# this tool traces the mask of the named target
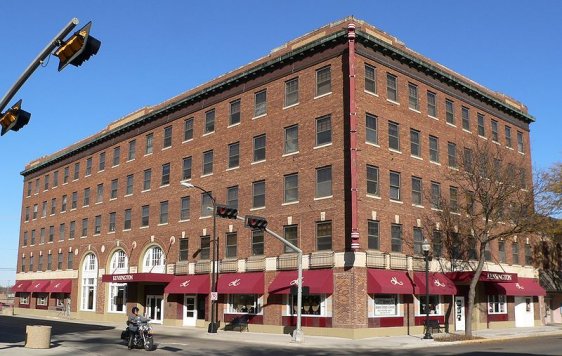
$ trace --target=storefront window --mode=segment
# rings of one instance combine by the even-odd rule
[[[109,303],[110,312],[126,312],[126,296],[127,284],[115,284],[110,284]]]
[[[64,307],[64,294],[60,293],[56,295],[56,307],[59,308]]]
[[[376,317],[395,316],[400,315],[399,305],[400,306],[399,300],[399,296],[394,294],[378,294],[373,296],[374,306],[374,316]]]
[[[442,311],[441,307],[440,296],[433,295],[429,295],[429,314],[431,314],[442,315]],[[425,310],[426,302],[426,296],[424,295],[422,296],[418,296],[418,298],[419,304],[417,309],[418,315],[425,315],[426,313],[426,308]]]
[[[29,305],[29,293],[20,293],[20,297],[19,302],[20,305]]]
[[[324,295],[307,295],[302,297],[302,309],[301,314],[307,316],[312,315],[316,315],[321,316],[326,315],[326,309],[324,305]],[[297,315],[297,296],[290,295],[290,304],[291,306],[289,311],[290,315]]]
[[[261,302],[257,295],[253,294],[230,294],[229,296],[228,313],[237,313],[260,314],[261,312]]]
[[[489,295],[488,298],[488,314],[506,314],[507,312],[506,296],[504,295]]]
[[[37,305],[40,306],[47,306],[48,304],[48,294],[44,293],[39,293],[37,297]]]

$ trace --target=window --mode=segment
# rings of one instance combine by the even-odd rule
[[[211,190],[206,192],[201,194],[201,217],[207,217],[212,216],[213,212],[213,202],[211,198],[212,194]]]
[[[414,110],[419,111],[419,104],[418,89],[417,85],[410,83],[408,84],[409,96],[409,108]]]
[[[103,183],[101,183],[97,185],[96,196],[96,203],[101,203],[103,200],[103,194],[104,188]]]
[[[48,174],[44,176],[44,189],[45,191],[49,189],[49,180],[50,178]]]
[[[506,296],[504,295],[488,295],[488,314],[507,314],[507,309]]]
[[[322,222],[316,222],[316,231],[317,249],[318,251],[325,250],[332,250],[332,221],[324,221]]]
[[[492,257],[491,244],[489,241],[488,243],[486,243],[484,251],[484,257],[485,261],[489,262],[492,261]]]
[[[284,203],[298,202],[299,198],[299,194],[298,185],[299,182],[298,177],[298,173],[292,173],[294,174],[284,175]]]
[[[101,215],[97,215],[99,216],[95,216],[94,233],[94,235],[97,235],[101,233],[102,226],[102,220]]]
[[[499,142],[498,131],[498,122],[495,120],[491,120],[492,142]]]
[[[215,110],[213,109],[211,110],[206,112],[205,115],[205,129],[204,133],[206,134],[211,133],[215,131]]]
[[[32,183],[33,182],[29,181],[27,183],[27,197],[30,197],[32,193]]]
[[[33,218],[34,220],[37,219],[38,211],[38,205],[36,204],[34,204],[33,209]]]
[[[73,253],[69,251],[67,255],[67,269],[73,269]]]
[[[149,205],[143,205],[141,209],[141,225],[142,227],[146,227],[149,226],[150,209]]]
[[[532,265],[533,260],[532,257],[532,252],[531,245],[529,244],[525,244],[525,251],[524,249],[525,257],[525,265],[529,265],[528,266]]]
[[[253,161],[256,162],[262,161],[266,159],[266,136],[267,135],[264,134],[257,136],[256,135],[253,139]]]
[[[257,314],[261,314],[261,308],[260,304],[261,298],[254,294],[228,294],[228,303],[226,307],[225,313],[236,313]]]
[[[34,245],[35,243],[35,230],[32,230],[31,232],[31,236],[30,245]]]
[[[421,147],[420,136],[420,132],[414,129],[410,129],[410,131],[411,155],[417,157],[421,157]]]
[[[462,123],[462,128],[465,130],[470,131],[470,129],[469,108],[463,106],[461,109]]]
[[[519,131],[517,131],[517,142],[518,152],[523,153],[524,153],[523,135],[523,133]]]
[[[389,121],[388,124],[388,132],[389,148],[400,152],[399,128],[399,124],[394,122]]]
[[[143,191],[146,191],[151,189],[151,169],[148,169],[144,171],[143,178]]]
[[[401,181],[400,173],[398,172],[390,171],[389,186],[389,196],[391,200],[400,201],[401,199],[400,188],[401,190],[401,184],[400,179]]]
[[[285,240],[286,240],[295,246],[298,247],[298,225],[287,225],[289,226],[284,226],[284,236]],[[286,245],[285,244],[284,251],[286,253],[291,253],[295,252],[293,249]]]
[[[438,138],[434,136],[429,136],[429,151],[430,161],[432,162],[439,163],[439,145]]]
[[[193,118],[188,118],[190,119],[185,120],[184,125],[184,141],[187,141],[192,139],[193,137]]]
[[[265,207],[265,181],[259,181],[257,182],[253,182],[252,185],[253,199],[252,208],[261,208]]]
[[[118,190],[118,179],[115,179],[111,181],[111,188],[110,199],[115,199],[117,198]]]
[[[448,142],[448,166],[453,168],[457,168],[458,167],[457,162],[457,153],[456,144],[451,142]]]
[[[378,118],[375,116],[370,114],[366,114],[366,142],[371,144],[378,145]]]
[[[167,224],[168,222],[168,201],[162,201],[164,202],[160,202],[160,207],[159,224]]]
[[[190,217],[190,198],[191,197],[187,196],[181,198],[180,207],[180,221],[188,220]]]
[[[98,171],[103,171],[105,168],[106,155],[105,152],[101,152],[99,156],[99,164]]]
[[[459,212],[458,197],[458,188],[450,185],[449,192],[450,208],[451,212],[457,213]]]
[[[329,197],[332,196],[332,166],[325,166],[327,167],[316,168],[316,185],[315,198]]]
[[[437,230],[433,230],[432,242],[433,248],[433,255],[436,257],[441,257],[442,255],[442,236],[441,231]]]
[[[77,161],[74,165],[74,174],[73,179],[75,180],[79,179],[80,163],[78,162]]]
[[[210,236],[206,235],[208,236],[201,236],[200,248],[200,252],[199,255],[201,260],[209,260],[210,258]]]
[[[126,313],[126,304],[127,296],[126,298],[127,287],[127,283],[109,283],[109,311],[113,312]]]
[[[73,192],[72,194],[71,209],[76,209],[77,207],[78,194],[77,192]]]
[[[28,222],[30,218],[30,209],[31,208],[27,207],[25,209],[25,222]]]
[[[70,175],[69,168],[70,167],[65,167],[64,169],[63,180],[63,184],[64,184],[68,183],[69,175]]]
[[[285,107],[293,105],[298,104],[299,100],[299,83],[298,78],[294,78],[285,82],[285,101],[284,105]]]
[[[181,261],[188,261],[188,256],[189,258],[188,251],[188,241],[190,241],[186,238],[182,238],[179,242],[179,255],[178,260]]]
[[[213,173],[213,159],[214,153],[213,155],[213,150],[210,150],[203,153],[203,175],[208,175]]]
[[[36,305],[39,306],[45,306],[45,308],[48,304],[48,294],[46,293],[37,293],[37,298]],[[41,255],[40,257],[42,257]]]
[[[69,240],[70,240],[74,239],[75,235],[76,225],[75,221],[71,221],[69,227]],[[33,234],[33,231],[32,232]]]
[[[415,205],[422,206],[423,204],[423,197],[422,182],[422,178],[412,176],[412,182],[411,180],[412,188],[412,204]]]
[[[255,256],[259,256],[264,255],[264,231],[260,230],[252,230],[251,235],[252,233],[252,255]]]
[[[154,246],[149,248],[146,253],[144,257],[143,266],[143,272],[164,273],[165,269],[164,263],[165,257],[162,249],[158,246]]]
[[[240,123],[241,119],[241,103],[240,99],[239,99],[230,103],[230,108],[229,125],[232,125]]]
[[[431,182],[431,207],[434,209],[441,209],[441,194],[440,183],[435,182]]]
[[[29,271],[31,272],[33,271],[34,261],[34,256],[30,256],[29,261]]]
[[[182,173],[182,180],[189,179],[191,179],[192,175],[192,158],[191,156],[189,157],[183,158]]]
[[[170,181],[170,163],[167,163],[162,165],[162,169],[161,186],[169,185]]]
[[[445,103],[446,121],[446,122],[450,124],[455,125],[454,106],[453,101],[446,99]]]
[[[435,118],[437,117],[436,95],[436,93],[435,93],[428,91],[427,94],[427,107],[428,115]]]
[[[441,311],[440,296],[438,295],[429,295],[429,301],[428,306],[429,310],[429,314],[441,315],[444,313]],[[426,315],[426,295],[418,295],[417,297],[419,302],[418,307],[416,311],[419,315]]]
[[[294,126],[286,127],[284,130],[284,154],[288,154],[297,152],[299,151],[298,138],[298,125],[292,125]]]
[[[380,248],[379,224],[379,221],[372,220],[368,220],[368,249],[379,250]]]
[[[226,205],[229,207],[233,208],[238,209],[238,186],[227,187],[226,201]]]
[[[45,228],[41,228],[40,231],[40,244],[44,244],[45,242]]]
[[[327,66],[316,71],[316,96],[319,96],[331,93],[331,67]]]
[[[398,102],[397,83],[397,77],[389,73],[387,73],[387,99],[396,102]]]
[[[391,251],[393,252],[397,252],[401,253],[402,251],[402,225],[396,224],[391,224]]]
[[[134,176],[133,174],[126,176],[126,191],[125,195],[132,195],[133,193],[134,180]]]
[[[146,144],[145,151],[145,155],[152,154],[153,150],[153,133],[150,133],[145,136],[146,138]]]
[[[54,226],[50,226],[49,229],[49,240],[47,241],[52,242],[54,241]]]
[[[478,112],[477,117],[478,131],[478,135],[482,137],[486,137],[485,136],[484,117],[485,116],[479,113]]]
[[[266,90],[262,90],[262,91],[255,93],[254,117],[264,116],[267,112],[267,92]]]
[[[136,156],[136,140],[133,140],[129,141],[128,157],[127,158],[129,161],[134,160]]]
[[[240,146],[239,142],[235,142],[228,145],[229,158],[228,161],[228,168],[232,168],[239,167],[240,152]]]
[[[498,243],[499,261],[501,263],[505,263],[507,262],[506,258],[505,241],[499,240]]]
[[[39,192],[40,180],[38,177],[35,182],[35,194],[38,194]]]
[[[512,244],[512,264],[514,265],[518,265],[520,264],[519,251],[519,245],[518,243],[514,241]]]
[[[114,166],[118,166],[120,162],[120,147],[118,146],[113,149],[113,160],[112,165]]]
[[[97,259],[94,254],[89,253],[84,260],[82,268],[82,289],[81,310],[95,311],[96,301],[98,264]]]
[[[43,201],[42,206],[42,216],[43,218],[46,217],[47,213],[47,201]]]
[[[376,76],[376,68],[367,64],[366,63],[364,68],[365,72],[365,91],[375,94],[377,93]]]
[[[108,231],[111,232],[115,232],[116,230],[116,212],[113,212],[109,213],[109,220]]]
[[[57,259],[57,270],[62,270],[63,266],[63,254],[62,252],[58,252]]]
[[[424,241],[422,229],[418,227],[414,227],[413,229],[414,249],[414,254],[417,255],[421,255],[423,254],[422,247],[423,241]]]
[[[53,215],[55,214],[56,210],[56,198],[52,198],[51,201],[51,209],[50,214]]]
[[[22,246],[27,246],[28,242],[28,233],[26,230],[23,235],[23,241]]]
[[[505,134],[506,146],[510,148],[514,147],[512,145],[511,127],[506,125],[505,128]]]
[[[331,117],[329,115],[324,117],[318,118],[316,120],[316,146],[331,144],[332,140]]]
[[[464,150],[463,155],[464,153],[463,162],[463,166],[466,171],[470,172],[472,169],[472,151],[470,148],[466,148],[465,146]]]
[[[86,188],[84,189],[83,198],[83,206],[89,206],[90,200],[90,188]]]
[[[164,128],[163,137],[163,148],[167,148],[172,146],[172,142],[173,128],[172,126],[168,126]]]
[[[86,163],[85,176],[87,176],[91,175],[92,163],[92,157],[88,157],[90,158],[87,158]]]
[[[379,186],[379,171],[378,167],[369,165],[367,165],[366,168],[367,190],[367,194],[370,195],[378,196],[380,195]]]
[[[67,209],[67,195],[63,195],[61,205],[61,212],[65,212]]]
[[[88,234],[88,218],[86,218],[82,219],[81,237],[86,237]]]
[[[132,211],[131,209],[126,209],[124,212],[124,225],[123,230],[130,230],[132,227],[132,223],[131,219]]]

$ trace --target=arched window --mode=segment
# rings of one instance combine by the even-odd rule
[[[127,283],[109,283],[109,300],[107,304],[110,312],[122,313],[126,313],[126,305]],[[113,253],[110,264],[111,274],[119,274],[128,273],[128,258],[124,250],[118,250]]]
[[[128,258],[124,250],[118,250],[112,255],[111,264],[110,266],[112,275],[113,274],[122,273],[127,273],[128,271]]]
[[[152,246],[146,251],[143,262],[143,272],[152,273],[165,273],[164,259],[164,255],[162,249],[158,246]]]
[[[82,289],[81,310],[90,311],[95,311],[95,304],[97,287],[98,262],[96,256],[92,253],[88,253],[83,261],[82,270]]]

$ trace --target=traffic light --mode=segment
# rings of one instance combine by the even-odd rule
[[[234,208],[229,207],[225,205],[221,205],[217,204],[216,207],[216,216],[223,218],[230,219],[235,219],[237,218],[238,210]]]
[[[7,112],[3,114],[0,120],[0,123],[2,127],[1,135],[4,135],[8,130],[17,131],[28,123],[32,114],[21,109],[22,100],[20,99],[17,103],[12,106]]]
[[[83,27],[83,28],[76,32],[55,51],[55,55],[59,58],[60,62],[57,70],[60,71],[69,64],[76,66],[80,66],[84,61],[88,60],[91,56],[96,54],[101,46],[101,42],[92,36],[89,35],[90,29],[92,23],[90,22]]]
[[[262,217],[254,216],[246,216],[245,219],[245,226],[251,228],[255,230],[265,230],[267,226],[268,223],[266,219]]]

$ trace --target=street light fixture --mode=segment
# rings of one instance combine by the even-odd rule
[[[430,313],[429,306],[429,261],[430,243],[425,238],[422,244],[422,249],[424,257],[425,263],[425,278],[426,282],[425,309],[426,314],[425,327],[425,333],[422,339],[433,339],[430,331],[429,324],[429,311]]]
[[[189,189],[196,188],[211,199],[213,206],[213,241],[212,258],[211,281],[211,320],[208,329],[208,333],[217,333],[218,327],[218,300],[217,288],[218,278],[218,266],[216,266],[218,258],[218,237],[216,233],[216,201],[210,192],[183,179],[179,184]]]

